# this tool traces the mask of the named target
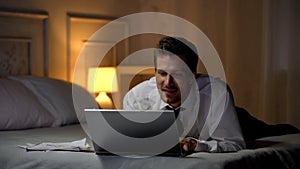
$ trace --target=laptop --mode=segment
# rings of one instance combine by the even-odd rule
[[[174,110],[128,110],[106,109],[84,109],[85,113],[90,136],[91,136],[95,152],[98,155],[109,155],[132,156],[171,156],[180,157],[184,156],[182,152],[181,147],[179,144],[179,133],[177,127]]]

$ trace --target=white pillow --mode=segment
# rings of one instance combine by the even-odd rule
[[[34,76],[17,76],[15,77],[9,77],[15,80],[17,80],[21,82],[36,95],[42,105],[55,117],[55,121],[53,126],[58,126],[71,124],[79,122],[74,107],[72,93],[72,83],[65,81],[51,78]],[[81,98],[80,102],[77,102],[76,109],[79,115],[84,119],[84,115],[77,110],[79,105],[80,110],[87,106],[91,104],[94,105],[95,100],[86,90],[76,85],[73,86],[76,87],[76,96]]]
[[[29,76],[18,76],[9,78],[20,81],[22,83],[30,90],[35,94],[42,105],[53,115],[55,119],[54,126],[67,125],[67,124],[78,123],[77,115],[74,109],[72,98],[72,85],[71,83],[60,80],[45,77]]]
[[[47,127],[52,126],[54,122],[54,118],[49,111],[42,106],[35,95],[29,90],[25,86],[18,82],[10,79],[4,78],[0,78],[0,130],[7,130],[24,129],[42,127]]]

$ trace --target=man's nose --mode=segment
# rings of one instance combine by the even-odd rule
[[[174,83],[174,79],[169,73],[166,77],[164,83],[165,81],[165,85],[172,85]]]

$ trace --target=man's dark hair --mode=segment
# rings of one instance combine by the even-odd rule
[[[174,37],[166,36],[167,37],[163,37],[156,46],[159,50],[156,50],[156,51],[154,55],[154,60],[155,70],[157,67],[157,55],[161,54],[165,54],[170,55],[170,53],[177,55],[179,57],[185,61],[187,65],[190,69],[193,72],[197,72],[197,68],[198,58],[196,47],[190,42],[183,38],[178,37]]]

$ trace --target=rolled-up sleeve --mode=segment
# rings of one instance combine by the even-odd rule
[[[233,152],[241,150],[245,148],[245,143],[239,121],[235,110],[233,97],[230,88],[224,83],[219,81],[218,83],[213,83],[215,92],[211,92],[212,100],[211,100],[209,112],[199,138],[197,140],[197,145],[194,151],[217,152]]]

